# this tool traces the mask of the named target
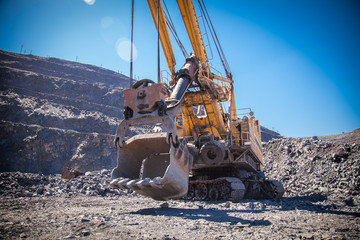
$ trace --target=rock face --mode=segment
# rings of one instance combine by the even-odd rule
[[[284,196],[300,196],[317,195],[333,199],[337,199],[345,201],[349,204],[360,204],[360,144],[355,143],[351,144],[347,144],[335,143],[310,139],[294,138],[285,138],[283,139],[274,139],[264,145],[264,160],[266,164],[265,169],[269,178],[277,179],[283,182],[286,192]]]
[[[123,100],[122,89],[128,86],[128,78],[123,75],[99,67],[53,58],[46,58],[30,55],[22,55],[4,51],[0,51],[0,145],[1,160],[0,165],[0,171],[14,171],[52,173],[59,173],[64,165],[78,165],[81,171],[101,169],[105,167],[113,167],[116,163],[116,149],[112,147],[113,135],[119,122],[122,118]]]

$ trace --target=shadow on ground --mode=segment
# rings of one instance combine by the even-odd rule
[[[134,214],[156,216],[165,216],[178,217],[193,220],[203,219],[209,221],[221,223],[222,222],[230,222],[231,226],[240,223],[243,225],[258,226],[267,226],[271,225],[271,222],[267,220],[248,220],[236,217],[229,215],[229,213],[236,212],[240,212],[236,210],[230,210],[212,209],[214,208],[208,209],[195,209],[173,208],[148,208],[146,209],[142,209],[135,212],[131,212],[130,214]]]
[[[229,209],[205,208],[196,209],[174,208],[149,208],[141,209],[135,212],[131,212],[130,214],[148,215],[155,216],[159,215],[179,217],[192,220],[203,219],[215,222],[229,222],[232,224],[240,223],[244,225],[257,225],[266,226],[271,225],[271,222],[267,220],[247,220],[229,215],[232,213],[262,213],[268,211],[278,210],[281,211],[304,210],[320,213],[325,213],[341,215],[351,215],[356,217],[360,217],[360,213],[354,211],[354,212],[340,210],[345,206],[355,206],[350,202],[344,202],[344,205],[338,205],[334,203],[328,204],[321,204],[326,200],[326,196],[315,194],[317,195],[291,197],[287,197],[277,200],[244,200],[240,202],[243,204],[248,205],[246,209],[236,210]],[[210,202],[213,204],[218,205],[219,208],[223,208],[224,202],[217,201],[219,202]]]
[[[319,194],[315,194],[307,196],[285,197],[279,200],[266,200],[260,201],[268,205],[274,206],[275,207],[279,207],[279,210],[283,211],[296,210],[302,210],[313,211],[317,213],[325,213],[341,215],[352,215],[356,217],[360,217],[360,213],[353,211],[355,212],[344,211],[342,210],[345,206],[350,207],[354,207],[355,205],[353,201],[349,200],[342,201],[343,204],[332,202],[334,203],[324,203],[327,198],[326,196]]]

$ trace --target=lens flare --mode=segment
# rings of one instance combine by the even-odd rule
[[[83,1],[89,5],[93,5],[95,2],[95,0],[85,0]]]
[[[116,47],[117,54],[125,61],[130,62],[130,55],[131,41],[130,41],[126,39],[119,39],[117,42],[115,47]],[[137,57],[137,50],[135,46],[135,44],[133,44],[133,61],[135,61]]]

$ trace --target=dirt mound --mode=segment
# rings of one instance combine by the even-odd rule
[[[349,204],[360,204],[360,144],[341,144],[324,141],[298,138],[285,138],[281,139],[274,139],[264,145],[264,160],[266,164],[265,169],[268,177],[282,181],[286,190],[285,196],[299,196],[320,195],[332,199],[342,200]]]

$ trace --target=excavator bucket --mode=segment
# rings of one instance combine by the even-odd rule
[[[175,144],[166,142],[167,133],[149,133],[137,135],[128,139],[118,151],[118,166],[113,170],[112,175],[113,180],[110,184],[114,187],[133,190],[139,194],[158,200],[167,200],[171,198],[183,197],[188,191],[188,185],[189,163],[191,159],[185,140]]]

